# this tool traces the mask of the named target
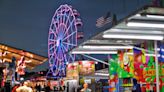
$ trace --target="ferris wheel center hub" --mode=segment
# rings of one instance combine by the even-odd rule
[[[61,42],[61,40],[57,40],[57,47],[60,46]]]

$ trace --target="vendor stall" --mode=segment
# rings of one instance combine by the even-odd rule
[[[1,84],[4,84],[6,82],[10,84],[11,85],[15,85],[13,84],[17,82],[18,80],[19,82],[19,76],[24,75],[25,73],[24,69],[27,68],[32,69],[38,65],[43,63],[43,62],[47,61],[47,58],[42,56],[37,55],[30,52],[25,51],[20,49],[18,49],[5,45],[0,44],[0,62],[1,66],[4,65],[5,65],[5,68],[3,70],[3,82],[5,82]]]
[[[164,32],[163,30],[164,26],[164,8],[148,6],[146,6],[139,9],[128,16],[121,20],[117,21],[117,23],[110,28],[108,28],[97,35],[79,45],[79,46],[75,48],[70,52],[73,54],[80,54],[85,57],[105,64],[110,66],[110,82],[113,89],[111,90],[116,91],[114,90],[118,89],[118,91],[122,90],[126,91],[137,90],[134,88],[140,86],[140,89],[148,91],[153,91],[162,92],[163,88],[163,83],[159,81],[163,80],[161,72],[163,64],[163,58],[163,51],[161,47],[163,46]],[[111,55],[115,54],[117,55],[117,59],[113,58],[115,59],[113,61],[109,60],[110,62],[109,64],[100,59],[94,57],[89,54],[104,55]]]

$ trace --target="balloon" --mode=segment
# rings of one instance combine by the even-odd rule
[[[145,70],[148,71],[150,69],[146,67]]]
[[[142,65],[140,65],[140,68],[144,68],[144,66]]]
[[[149,62],[148,61],[148,66],[151,67],[154,65],[154,58],[155,57],[151,56]]]
[[[156,76],[152,76],[151,79],[152,77],[152,81],[155,80]]]
[[[145,79],[147,80],[145,81],[150,82],[151,80],[151,78],[149,77]]]

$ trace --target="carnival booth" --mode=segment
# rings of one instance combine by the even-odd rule
[[[105,30],[88,40],[84,42],[75,48],[70,52],[73,54],[80,54],[85,57],[105,64],[110,66],[109,69],[110,80],[109,83],[111,87],[109,88],[110,92],[128,92],[134,90],[138,92],[142,91],[143,92],[148,91],[159,92],[163,92],[163,73],[162,75],[163,67],[163,57],[164,59],[163,53],[164,49],[163,51],[164,30],[163,32],[164,24],[164,8],[149,6],[144,6],[126,17],[125,18],[118,21],[116,20],[117,23],[110,28],[102,28],[105,29]],[[110,56],[109,63],[107,63],[100,59],[89,54],[103,55]]]
[[[95,79],[95,83],[96,87],[95,88],[96,92],[108,92],[109,87],[110,89],[109,82],[109,69],[107,68],[103,69],[97,70],[96,69],[94,77]]]
[[[3,65],[4,65],[4,67],[2,71],[3,71],[3,77],[1,81],[1,86],[5,86],[5,83],[10,86],[14,86],[14,83],[18,83],[16,82],[20,81],[20,76],[25,74],[25,68],[32,69],[36,66],[43,63],[43,62],[47,61],[47,58],[42,56],[37,55],[26,51],[22,50],[7,46],[8,45],[4,45],[0,44],[0,64]]]
[[[95,62],[93,61],[86,60],[82,61],[79,61],[79,76],[80,74],[79,81],[79,82],[82,87],[84,83],[87,83],[88,84],[90,89],[93,91],[95,90],[95,77],[94,79],[95,71]]]
[[[70,63],[67,65],[66,74],[66,78],[65,82],[66,88],[68,91],[68,92],[72,92],[76,90],[77,90],[79,83],[78,85],[79,77],[79,63],[77,62],[73,62],[75,63]]]
[[[76,91],[82,89],[82,87],[84,83],[88,83],[90,88],[91,87],[94,85],[95,78],[87,77],[90,76],[94,76],[95,68],[94,61],[90,61],[86,60],[84,61],[76,61],[73,63],[71,63],[67,64],[66,77],[65,79],[64,77],[65,81],[66,89],[70,92],[72,92],[76,90]]]

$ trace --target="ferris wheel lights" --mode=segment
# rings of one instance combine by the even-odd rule
[[[76,21],[76,25],[78,26],[82,26],[82,22],[80,18],[77,18]]]
[[[60,41],[58,39],[56,45],[58,47],[60,43]]]
[[[80,16],[80,15],[76,9],[73,9],[73,14],[76,16]]]
[[[77,17],[80,15],[77,11],[78,10],[73,9],[72,6],[65,4],[66,5],[61,5],[56,11],[52,19],[51,24],[49,30],[48,45],[48,49],[49,65],[50,69],[47,75],[50,73],[54,76],[52,77],[62,77],[66,75],[66,70],[65,72],[66,67],[66,63],[67,65],[70,61],[74,61],[75,57],[74,55],[71,55],[67,52],[69,51],[73,48],[77,46],[77,26],[82,25],[81,19]]]

